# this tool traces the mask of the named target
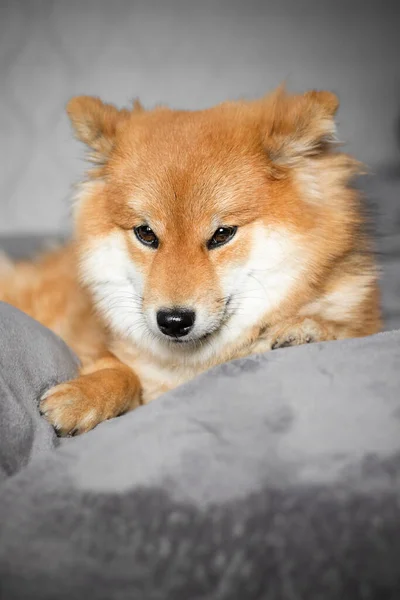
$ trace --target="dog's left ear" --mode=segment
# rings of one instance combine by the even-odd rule
[[[113,104],[105,104],[98,97],[84,96],[79,96],[71,99],[67,105],[67,113],[70,119],[78,139],[83,142],[95,152],[91,157],[95,162],[102,162],[108,157],[113,147],[119,125],[128,119],[131,113],[128,109],[119,110]]]
[[[282,87],[265,99],[263,128],[265,137],[265,147],[271,159],[275,164],[285,166],[293,166],[303,159],[317,156],[330,149],[335,140],[336,127],[334,118],[339,106],[339,101],[336,95],[328,91],[309,91],[302,95],[288,95]]]

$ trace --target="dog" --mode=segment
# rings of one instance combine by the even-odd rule
[[[228,102],[199,111],[172,110],[162,105],[147,111],[137,100],[132,108],[119,110],[95,97],[81,96],[70,99],[66,109],[78,139],[88,146],[92,165],[79,188],[74,206],[74,236],[68,244],[30,261],[6,266],[0,278],[0,299],[21,309],[54,331],[75,351],[81,361],[80,377],[49,389],[41,399],[40,410],[61,436],[85,433],[102,421],[124,413],[149,402],[213,366],[232,359],[287,346],[369,335],[380,331],[381,321],[377,266],[365,228],[362,203],[351,181],[363,169],[359,162],[339,149],[335,136],[335,117],[339,103],[336,95],[325,90],[293,95],[280,88],[262,99]]]

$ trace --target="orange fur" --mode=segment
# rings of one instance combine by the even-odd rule
[[[174,111],[161,107],[148,112],[137,102],[132,110],[121,110],[90,97],[72,98],[67,109],[78,138],[90,147],[95,165],[81,187],[75,210],[75,236],[69,245],[33,261],[5,267],[0,273],[0,298],[20,308],[59,334],[77,353],[83,363],[80,378],[50,390],[42,400],[41,410],[62,435],[86,431],[102,421],[149,401],[212,366],[233,358],[288,345],[374,334],[381,328],[376,266],[365,234],[358,195],[349,183],[360,167],[355,160],[334,148],[334,116],[339,103],[333,93],[313,91],[293,96],[281,89],[267,97],[253,102],[230,102],[202,111]],[[162,307],[186,306],[197,311],[194,332],[186,345],[166,338],[157,330],[155,315]],[[210,251],[206,244],[217,228],[225,226],[237,227],[236,235],[226,244]],[[142,246],[133,233],[135,226],[150,225],[160,241],[157,250]]]

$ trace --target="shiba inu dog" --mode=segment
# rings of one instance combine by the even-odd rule
[[[144,404],[218,363],[255,353],[292,345],[373,334],[381,329],[377,270],[363,226],[359,195],[350,182],[361,166],[354,159],[340,151],[335,143],[335,114],[339,105],[336,95],[325,91],[312,91],[293,96],[280,89],[261,100],[227,102],[209,109],[196,111],[172,110],[161,106],[147,111],[137,102],[131,110],[120,110],[93,97],[75,97],[66,108],[78,138],[90,148],[94,166],[80,186],[75,205],[75,236],[70,243],[33,261],[6,267],[0,281],[0,299],[13,304],[59,334],[82,359],[80,377],[50,389],[41,400],[40,410],[62,436],[88,431],[102,421]]]

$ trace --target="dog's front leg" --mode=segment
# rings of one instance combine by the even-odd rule
[[[250,346],[242,348],[233,358],[236,358],[252,354],[263,353],[272,350],[316,342],[328,341],[347,337],[351,337],[345,328],[330,322],[312,318],[299,318],[271,327],[263,327],[259,337],[254,340]]]
[[[342,328],[335,324],[318,319],[310,318],[304,318],[273,328],[269,333],[269,341],[271,350],[316,342],[331,341],[341,337],[346,337],[343,333]]]
[[[53,426],[60,436],[75,435],[88,431],[104,420],[117,416],[135,408],[140,404],[141,390],[139,379],[133,371],[114,357],[110,355],[95,362],[88,367],[82,369],[78,378],[56,386],[47,391],[41,398],[40,411]]]

